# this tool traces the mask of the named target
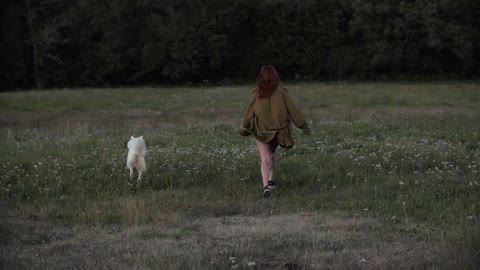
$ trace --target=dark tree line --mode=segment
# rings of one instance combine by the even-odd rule
[[[232,80],[254,80],[260,65],[275,64],[284,79],[321,80],[353,79],[358,80],[397,79],[463,79],[478,78],[480,74],[480,0],[298,0],[162,0],[2,0],[0,8],[0,89],[7,90],[49,87],[137,85]]]

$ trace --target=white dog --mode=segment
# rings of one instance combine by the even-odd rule
[[[138,177],[137,181],[139,185],[141,181],[142,174],[146,172],[146,165],[145,158],[147,150],[144,138],[141,136],[137,138],[131,136],[131,137],[127,144],[128,151],[127,160],[127,167],[130,171],[130,179],[133,180],[133,172],[134,168],[138,173]]]

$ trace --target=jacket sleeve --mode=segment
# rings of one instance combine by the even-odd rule
[[[247,136],[253,133],[253,129],[254,129],[253,125],[254,111],[254,107],[256,99],[256,93],[254,93],[248,106],[243,115],[243,116],[240,129],[240,134],[244,136]]]
[[[300,129],[303,129],[307,127],[304,114],[303,113],[296,105],[291,98],[286,90],[283,91],[283,96],[290,120],[292,121],[294,125]]]

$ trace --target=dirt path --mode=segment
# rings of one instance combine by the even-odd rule
[[[83,225],[64,225],[40,220],[36,217],[7,217],[0,222],[0,265],[7,269],[227,269],[369,269],[408,268],[421,269],[438,267],[445,247],[439,232],[424,230],[418,225],[408,225],[395,224],[387,226],[377,221],[364,217],[351,215],[339,212],[329,214],[313,212],[260,216],[197,217],[193,218],[174,214],[155,224],[132,226],[107,225],[103,226]]]
[[[222,124],[226,125],[239,126],[242,115],[242,111],[229,110],[231,111],[213,112],[189,111],[179,112],[130,111],[122,112],[5,112],[0,115],[0,127],[58,128],[67,129],[83,128],[87,127],[94,128],[102,127],[115,128],[153,128],[176,127],[208,127]],[[455,115],[470,115],[472,111],[467,108],[437,107],[384,107],[380,106],[372,107],[364,107],[345,105],[336,105],[317,108],[312,108],[306,111],[310,118],[320,123],[331,122],[357,121],[368,122],[388,121],[416,117],[436,118]]]

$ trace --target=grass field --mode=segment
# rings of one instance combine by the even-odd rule
[[[278,151],[277,189],[269,200],[261,199],[261,180],[258,155],[253,138],[239,137],[238,128],[244,108],[248,104],[253,86],[169,88],[72,89],[0,94],[0,207],[0,269],[98,269],[406,269],[475,269],[480,263],[480,82],[437,82],[433,83],[315,83],[287,85],[291,95],[305,112],[312,128],[312,136],[304,136],[296,129],[294,149]],[[126,143],[131,135],[143,135],[147,142],[147,175],[139,187],[129,179],[126,167]]]

